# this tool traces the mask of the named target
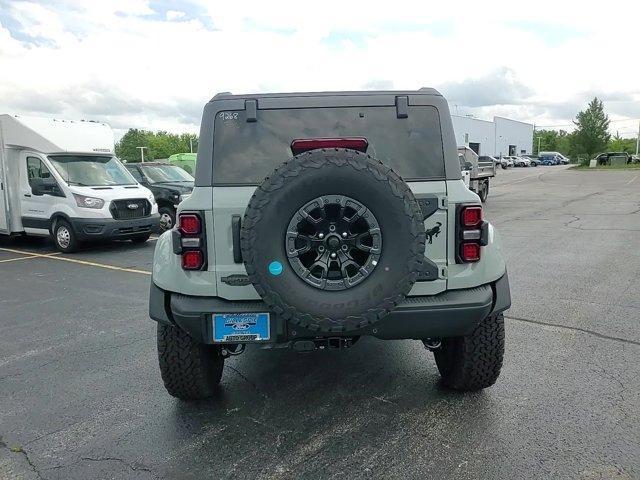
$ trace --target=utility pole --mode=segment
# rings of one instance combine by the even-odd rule
[[[538,149],[537,154],[540,155],[540,150],[541,136],[538,136]]]
[[[638,156],[640,148],[640,120],[639,122],[638,135],[636,145],[636,156]]]
[[[141,162],[144,163],[144,149],[148,148],[146,147],[136,147],[140,150],[141,158]]]
[[[193,153],[193,142],[191,138],[189,139],[190,145],[190,153]]]

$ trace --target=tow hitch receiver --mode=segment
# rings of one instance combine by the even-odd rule
[[[355,342],[357,338],[351,337],[330,337],[328,338],[323,338],[304,340],[299,340],[292,342],[292,348],[299,352],[304,352],[316,350],[350,348]]]

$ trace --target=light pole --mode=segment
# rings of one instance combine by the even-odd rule
[[[141,147],[136,147],[140,150],[141,158],[141,163],[144,163],[144,149],[148,148],[147,147],[139,146]]]
[[[538,136],[538,149],[537,154],[540,155],[540,150],[541,136]]]
[[[638,135],[636,145],[636,156],[638,156],[640,148],[640,122],[639,120],[639,124]]]
[[[189,139],[190,145],[190,153],[193,153],[193,142],[191,138]]]

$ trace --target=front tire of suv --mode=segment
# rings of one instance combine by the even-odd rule
[[[503,361],[505,336],[503,313],[483,319],[470,335],[461,337],[447,338],[443,339],[441,347],[434,351],[435,361],[442,378],[443,384],[448,388],[461,391],[475,391],[486,388],[494,384],[499,377]]]
[[[161,232],[165,231],[170,230],[174,227],[176,220],[176,212],[174,208],[168,207],[159,207],[160,223],[160,228]]]
[[[168,325],[158,324],[157,331],[157,345],[160,371],[166,389],[170,395],[185,401],[201,400],[212,396],[215,392],[221,379],[224,363],[219,347],[197,343],[187,333],[176,327]]]

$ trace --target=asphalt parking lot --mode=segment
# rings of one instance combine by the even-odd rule
[[[485,216],[499,228],[509,269],[513,304],[506,317],[507,348],[502,376],[494,387],[476,394],[456,394],[441,389],[432,355],[417,341],[385,342],[366,338],[350,350],[307,354],[253,349],[227,362],[219,396],[200,404],[184,404],[165,394],[157,367],[154,323],[147,318],[147,296],[154,243],[97,245],[72,255],[56,254],[49,240],[0,239],[0,478],[75,479],[106,478],[512,478],[623,479],[640,478],[640,177],[633,171],[574,171],[561,166],[500,170],[486,204]]]

